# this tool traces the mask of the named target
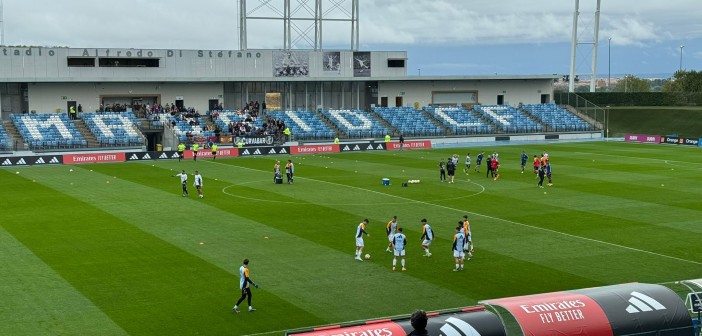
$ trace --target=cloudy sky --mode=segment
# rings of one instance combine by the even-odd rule
[[[409,52],[408,75],[551,74],[568,74],[574,0],[360,0],[360,37],[362,50],[405,50]],[[4,40],[6,45],[68,46],[78,48],[103,47],[117,48],[222,49],[239,49],[237,0],[201,0],[195,1],[173,0],[125,0],[114,2],[90,0],[3,0]],[[649,76],[668,75],[679,68],[682,44],[682,68],[702,70],[702,21],[700,0],[602,0],[599,40],[598,73],[606,75],[610,66],[613,75],[629,73]],[[253,19],[249,23],[248,48],[282,48],[282,23]],[[349,48],[349,26],[344,23],[334,23],[323,27],[325,48]],[[596,0],[580,0],[581,42],[593,42],[594,11]],[[272,16],[282,7],[283,0],[247,0],[249,14],[257,16]],[[584,44],[577,49],[577,73],[590,73],[592,48]],[[329,18],[349,17],[344,10],[350,7],[350,0],[333,0],[346,3],[342,9],[326,6],[324,10]],[[291,0],[293,11],[298,16],[306,16],[309,9],[299,5],[313,0]],[[297,25],[303,32],[310,25],[300,20]],[[296,44],[303,48],[309,46],[303,38]],[[324,0],[325,5],[333,2]]]

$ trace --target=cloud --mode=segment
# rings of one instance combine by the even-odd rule
[[[178,0],[123,0],[116,6],[93,0],[30,0],[4,2],[4,15],[7,44],[58,45],[77,47],[123,47],[201,49],[236,49],[238,45],[237,1],[205,0],[192,1]],[[478,1],[458,0],[359,0],[361,45],[418,45],[432,47],[515,44],[534,44],[566,42],[571,39],[573,1],[541,0],[536,3],[522,0]],[[624,46],[643,46],[662,41],[702,38],[702,23],[699,19],[699,0],[668,0],[664,1],[618,0],[602,2],[600,38],[613,37],[612,44]],[[248,44],[250,48],[282,48],[282,22],[251,20],[249,24]],[[350,24],[346,22],[329,22],[322,25],[325,46],[350,47]],[[248,0],[248,13],[260,16],[277,16],[284,0],[257,1]],[[351,0],[323,0],[323,10],[328,18],[347,18]],[[291,0],[292,10],[297,16],[309,16],[313,0]],[[594,10],[592,2],[581,1],[581,21],[591,26]],[[298,26],[303,30],[309,28],[309,21],[298,21]],[[299,40],[298,47],[310,47],[306,41]],[[299,35],[295,30],[293,40]]]

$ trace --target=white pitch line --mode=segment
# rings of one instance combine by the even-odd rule
[[[396,198],[411,202],[423,204],[474,215],[486,218],[504,222],[520,226],[557,234],[611,246],[638,252],[657,256],[674,260],[690,263],[698,265],[702,265],[702,262],[695,261],[676,257],[654,252],[626,246],[618,244],[580,236],[545,228],[517,222],[474,212],[462,210],[441,205],[426,202],[412,199],[368,189],[315,179],[302,177],[295,177],[297,178],[344,187],[360,190],[373,193]],[[232,165],[227,165],[242,169],[260,172],[267,172],[262,170]],[[227,164],[211,161],[204,161],[207,162],[226,165]]]
[[[590,152],[581,152],[570,152],[576,154],[584,154],[598,156],[605,156],[622,158],[631,159],[645,160],[650,161],[662,161],[667,164],[670,162],[683,163],[699,165],[702,165],[702,163],[684,161],[652,158],[639,157],[633,156],[620,155],[612,154],[594,153]]]

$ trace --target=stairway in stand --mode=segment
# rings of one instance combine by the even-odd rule
[[[378,113],[370,109],[369,112],[376,120],[389,130],[390,134],[394,136],[398,136],[400,135],[400,131],[388,122]]]
[[[424,117],[435,125],[439,127],[444,131],[446,135],[455,133],[454,131],[445,125],[435,117],[424,109],[420,109],[420,110]]]
[[[76,127],[86,141],[88,148],[97,148],[101,146],[94,134],[90,131],[85,123],[82,119],[73,120]]]
[[[25,142],[23,138],[20,134],[18,130],[12,122],[8,120],[3,121],[3,125],[7,133],[10,138],[10,143],[12,144],[13,150],[24,150],[28,149],[28,145]]]
[[[341,138],[345,135],[348,135],[342,131],[333,123],[322,113],[318,111],[312,111],[318,118],[319,119],[324,123]]]

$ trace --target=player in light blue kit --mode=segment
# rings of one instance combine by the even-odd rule
[[[393,237],[392,244],[394,251],[393,265],[392,269],[393,273],[396,269],[397,259],[399,257],[403,258],[401,260],[402,271],[406,271],[405,262],[405,256],[406,236],[401,232],[403,231],[401,227],[397,227],[397,233],[395,233]]]
[[[257,288],[260,287],[250,279],[250,275],[248,267],[249,259],[244,259],[243,264],[240,268],[240,287],[242,295],[235,305],[232,310],[239,314],[238,306],[242,303],[244,299],[248,298],[248,311],[251,312],[257,311],[251,305],[252,296],[249,284]]]
[[[434,237],[433,231],[425,218],[421,220],[422,226],[422,237],[421,235],[420,239],[422,242],[422,248],[425,252],[424,256],[429,257],[431,257],[432,253],[431,255],[429,248]]]
[[[463,222],[459,222],[456,228],[456,232],[453,239],[453,254],[456,263],[454,271],[464,270],[464,261],[465,253],[466,237],[462,228]]]

